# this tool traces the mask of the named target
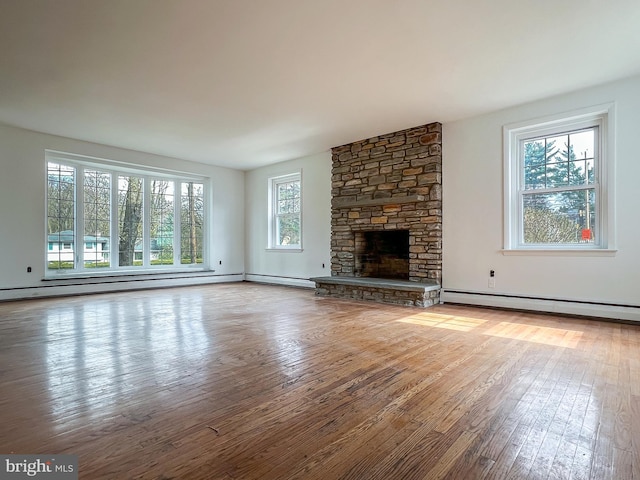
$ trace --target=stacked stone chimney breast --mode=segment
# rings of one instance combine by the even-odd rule
[[[440,122],[378,136],[341,146],[332,149],[332,208],[331,231],[331,266],[332,276],[345,277],[359,277],[357,245],[362,243],[359,239],[364,231],[409,230],[409,281],[440,284],[442,268],[442,129]]]

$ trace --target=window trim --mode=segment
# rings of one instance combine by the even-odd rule
[[[607,256],[615,254],[615,168],[615,104],[613,102],[527,121],[503,125],[504,210],[503,255],[564,255],[568,256],[603,255]],[[523,159],[519,149],[522,140],[585,128],[598,125],[598,158],[596,166],[598,180],[596,185],[599,244],[569,245],[527,245],[522,242],[521,234],[523,213],[520,198],[520,188],[523,181]]]
[[[82,253],[74,251],[75,265],[73,269],[48,269],[49,253],[47,240],[44,247],[45,279],[100,277],[157,273],[177,273],[209,270],[209,248],[210,224],[208,214],[210,206],[209,186],[210,178],[190,173],[159,168],[154,168],[110,160],[74,154],[46,149],[44,166],[47,171],[49,163],[63,164],[75,168],[74,223],[74,244],[83,246]],[[174,264],[152,265],[143,253],[143,266],[117,266],[117,244],[118,236],[117,212],[118,177],[122,175],[135,176],[143,178],[144,211],[143,219],[148,219],[151,193],[147,185],[154,180],[169,180],[174,182],[174,216],[178,227],[174,236],[174,253],[176,242],[180,247],[180,224],[181,184],[185,182],[197,182],[203,185],[202,263],[194,264],[181,264],[179,259],[174,258]],[[80,213],[84,207],[84,188],[77,188],[84,177],[79,174],[87,170],[96,170],[110,173],[112,177],[111,187],[110,250],[110,266],[99,269],[86,267],[83,256],[85,251],[84,244],[84,215]],[[143,220],[144,240],[143,252],[147,250],[150,256],[150,239],[148,222]],[[47,217],[48,195],[45,194],[44,239],[48,238]],[[48,175],[45,173],[45,193],[48,187]]]
[[[283,252],[298,253],[303,251],[303,194],[302,169],[289,173],[269,177],[268,182],[268,244],[266,250]],[[276,186],[280,184],[294,181],[300,182],[300,209],[299,213],[300,233],[300,243],[291,245],[279,245],[276,240],[277,204]]]

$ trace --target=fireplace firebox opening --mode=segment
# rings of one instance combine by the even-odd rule
[[[389,230],[387,231],[370,231],[356,232],[356,266],[355,270],[356,276],[405,280],[409,280],[409,230]]]

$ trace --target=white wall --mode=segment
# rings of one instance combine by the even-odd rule
[[[48,135],[12,127],[0,126],[0,300],[4,299],[113,290],[151,286],[164,286],[194,283],[206,283],[224,280],[241,280],[244,269],[244,172],[211,166]],[[212,275],[193,279],[154,280],[147,282],[133,282],[129,285],[111,283],[87,285],[69,285],[59,286],[54,282],[43,282],[45,267],[45,209],[46,175],[45,148],[76,154],[91,156],[134,164],[176,170],[210,177],[213,206],[210,216],[212,231],[211,242],[208,246],[213,270]],[[32,266],[32,273],[27,273],[27,266]]]
[[[246,232],[247,238],[245,262],[247,280],[260,281],[311,287],[315,285],[306,279],[313,276],[330,276],[331,159],[330,151],[253,170],[246,173]],[[302,169],[302,225],[303,233],[302,242],[303,252],[294,252],[267,250],[268,238],[268,179],[275,176],[293,173]]]
[[[640,76],[614,83],[443,125],[443,300],[541,310],[606,316],[640,321],[640,244]],[[189,280],[161,279],[135,286],[161,286],[229,280],[247,279],[313,287],[308,277],[330,275],[330,213],[331,155],[327,152],[245,172],[205,165],[42,134],[12,127],[0,127],[0,299],[113,290],[127,288],[120,284],[58,286],[42,289],[45,263],[44,237],[45,191],[46,176],[44,150],[50,149],[149,166],[180,170],[210,177],[212,182],[213,208],[210,218],[212,229],[210,257],[215,276]],[[555,114],[612,101],[616,102],[616,196],[617,254],[612,257],[504,256],[501,252],[503,237],[503,170],[502,127],[506,124]],[[300,170],[303,174],[303,252],[297,253],[267,251],[267,215],[268,177]],[[496,288],[490,289],[487,285],[489,269],[496,270]]]
[[[629,79],[469,119],[443,125],[443,274],[444,300],[607,316],[640,321],[640,308],[626,308],[608,305],[591,305],[577,302],[640,306],[640,76]],[[503,245],[503,125],[569,111],[615,101],[616,173],[616,205],[617,255],[610,257],[570,256],[504,256],[500,251]],[[489,269],[496,270],[496,285],[494,289],[488,288]],[[469,295],[469,293],[500,294],[504,296]],[[513,297],[535,297],[540,300]]]

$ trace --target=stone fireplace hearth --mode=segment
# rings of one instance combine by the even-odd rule
[[[332,170],[331,277],[314,278],[317,294],[423,306],[429,306],[439,301],[442,260],[442,182],[441,123],[425,125],[332,148]],[[373,251],[365,252],[367,245]],[[367,286],[367,279],[372,286]]]

